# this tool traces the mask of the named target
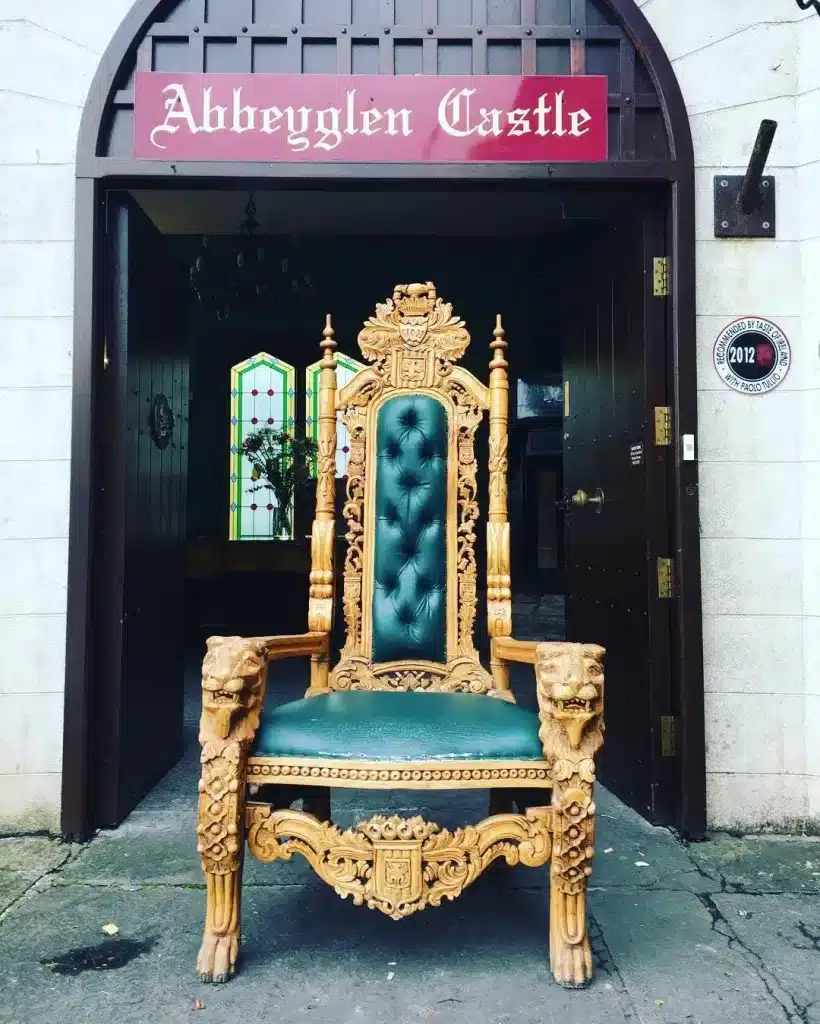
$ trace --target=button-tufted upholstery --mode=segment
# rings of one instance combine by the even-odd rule
[[[539,722],[537,714],[505,701],[492,699],[483,695],[411,692],[339,692],[324,696],[309,698],[277,707],[266,706],[253,753],[258,756],[302,757],[397,761],[431,760],[435,761],[511,759],[543,760],[543,749],[538,736]]]
[[[446,660],[446,516],[448,428],[445,406],[430,396],[415,395],[394,397],[383,404],[378,415],[376,447],[375,511],[372,658],[377,663],[409,659],[442,662]]]

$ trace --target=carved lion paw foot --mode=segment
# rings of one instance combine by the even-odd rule
[[[592,957],[588,937],[584,938],[579,944],[572,944],[553,941],[550,958],[552,971],[556,982],[563,987],[570,989],[578,989],[587,987],[590,983],[592,976]]]
[[[197,973],[199,980],[206,983],[220,984],[228,982],[236,971],[239,939],[235,933],[223,936],[205,936],[197,958]]]

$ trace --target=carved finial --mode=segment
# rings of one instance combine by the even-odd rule
[[[324,368],[335,370],[337,365],[335,355],[337,345],[334,338],[334,331],[332,324],[331,315],[327,313],[326,320],[326,325],[323,331],[323,340],[321,344],[323,355],[321,366]]]
[[[493,332],[494,340],[490,343],[490,347],[493,352],[493,357],[490,365],[490,369],[498,367],[507,368],[508,364],[505,358],[505,352],[507,348],[507,343],[504,330],[502,323],[502,317],[498,313],[496,321],[496,326]]]

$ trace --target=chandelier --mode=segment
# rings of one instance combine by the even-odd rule
[[[198,301],[220,321],[227,320],[234,312],[262,313],[277,305],[280,315],[286,303],[310,298],[315,290],[312,274],[298,267],[300,253],[297,238],[279,239],[279,247],[272,251],[277,239],[260,237],[255,200],[252,193],[245,207],[243,219],[238,229],[238,236],[232,245],[211,236],[203,236],[200,250],[190,268],[190,282]]]

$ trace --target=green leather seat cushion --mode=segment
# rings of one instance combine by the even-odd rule
[[[538,736],[538,715],[510,703],[482,695],[410,692],[361,692],[338,692],[282,705],[265,707],[254,751],[255,756],[310,757],[329,759],[353,759],[390,762],[512,759],[543,760],[542,746]]]

